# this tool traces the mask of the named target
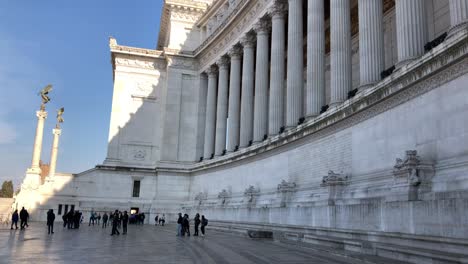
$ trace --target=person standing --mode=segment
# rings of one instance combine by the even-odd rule
[[[163,226],[164,226],[165,222],[165,214],[163,214],[161,218],[159,220],[159,224]]]
[[[155,226],[157,226],[158,225],[159,215],[156,215],[155,220]]]
[[[13,230],[13,225],[15,225],[15,229],[18,229],[18,226],[17,226],[19,218],[18,210],[17,209],[13,212],[12,217],[11,230]]]
[[[107,226],[108,216],[106,212],[105,212],[103,216],[102,217],[103,222],[102,224],[102,228],[106,228]]]
[[[188,237],[189,236],[190,236],[189,218],[189,215],[188,214],[184,214],[183,222],[183,226],[182,235],[183,237],[186,233]]]
[[[119,213],[118,210],[115,210],[115,211],[112,218],[112,231],[111,236],[116,235],[114,234],[120,235],[120,232],[118,230],[118,224],[120,221],[119,217]]]
[[[178,214],[177,227],[177,236],[181,236],[182,234],[182,224],[183,220],[182,215],[181,213]]]
[[[204,215],[202,215],[201,218],[201,227],[202,237],[206,236],[205,235],[205,228],[208,224],[208,220],[206,219]]]
[[[195,224],[194,232],[194,236],[198,236],[199,234],[199,226],[201,222],[200,217],[201,216],[197,213],[194,219],[194,226]]]
[[[48,234],[52,234],[54,233],[53,231],[53,227],[55,219],[55,214],[53,213],[53,209],[50,209],[47,214],[47,222],[48,230]]]
[[[24,230],[25,228],[26,223],[27,219],[27,213],[24,207],[23,206],[19,214],[20,222],[20,230]]]
[[[124,235],[127,234],[127,226],[129,218],[128,213],[127,215],[127,211],[124,211],[124,214],[122,216],[122,221],[123,233]]]
[[[101,216],[99,212],[96,218],[97,220],[97,224],[99,227],[100,224]]]

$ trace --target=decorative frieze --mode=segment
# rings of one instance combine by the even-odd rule
[[[167,60],[168,66],[172,68],[176,68],[188,70],[194,70],[198,69],[198,66],[196,60],[189,58],[174,56],[167,56]]]
[[[198,202],[198,205],[200,205],[204,202],[203,201],[207,200],[207,193],[205,192],[200,192],[195,196],[194,200]]]
[[[224,205],[226,204],[226,200],[231,196],[229,192],[225,189],[223,189],[220,193],[219,191],[218,197],[221,201],[221,204]]]
[[[244,192],[244,196],[246,196],[248,200],[246,201],[249,203],[253,203],[255,201],[255,197],[259,195],[260,194],[260,190],[259,189],[254,187],[255,186],[250,185]]]
[[[330,170],[328,171],[328,175],[323,177],[321,185],[323,187],[329,186],[346,185],[348,178],[348,177],[349,176],[336,173],[334,171]]]
[[[157,70],[164,70],[166,69],[166,65],[165,61],[161,60],[153,59],[148,59],[140,58],[133,56],[116,56],[115,60],[114,61],[116,67],[120,66],[136,68],[142,69]]]
[[[296,188],[296,183],[294,182],[288,182],[284,180],[282,180],[282,181],[277,187],[277,191],[280,193],[294,192]]]

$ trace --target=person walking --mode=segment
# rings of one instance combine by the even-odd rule
[[[48,230],[48,234],[54,234],[53,229],[53,227],[55,219],[55,214],[53,213],[53,209],[50,209],[47,213],[47,222]]]
[[[105,212],[103,216],[102,217],[103,222],[102,223],[102,228],[106,228],[107,227],[108,217],[107,213]]]
[[[122,217],[122,221],[123,233],[124,235],[127,234],[127,226],[129,219],[129,215],[128,217],[127,211],[124,211],[124,213]]]
[[[202,235],[200,236],[204,237],[205,235],[205,228],[208,224],[208,220],[206,219],[204,215],[202,215],[201,218],[201,229]]]
[[[115,211],[112,218],[112,231],[111,236],[116,235],[120,235],[120,232],[118,230],[118,224],[120,221],[119,217],[119,213],[118,210],[115,210]]]
[[[199,234],[199,226],[201,222],[200,217],[201,216],[197,213],[194,219],[194,236],[198,236]]]
[[[17,209],[13,212],[12,217],[11,230],[13,230],[13,225],[15,225],[15,229],[18,229],[18,226],[17,226],[19,218],[18,210]]]
[[[19,214],[20,222],[20,230],[24,230],[26,225],[27,219],[27,213],[24,207],[23,206]]]
[[[165,222],[165,214],[163,214],[162,217],[159,218],[159,224],[162,226],[164,226]]]
[[[182,224],[183,220],[182,215],[181,213],[178,214],[177,227],[177,236],[181,236],[182,234]]]

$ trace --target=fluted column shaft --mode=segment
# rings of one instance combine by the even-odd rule
[[[249,34],[241,41],[244,48],[244,53],[242,69],[242,82],[241,105],[240,139],[240,147],[247,147],[252,139],[253,135],[253,114],[254,92],[254,78],[255,40],[255,36]]]
[[[293,127],[297,125],[299,120],[303,115],[303,41],[302,0],[288,0],[289,13],[288,18],[288,40],[287,63],[287,99],[286,122],[286,127]]]
[[[269,98],[269,120],[268,124],[269,126],[268,131],[270,136],[278,134],[281,127],[284,126],[284,90],[285,68],[285,40],[286,42],[285,33],[285,13],[286,5],[279,5],[274,7],[272,14],[272,32],[271,55],[270,91]]]
[[[207,72],[208,76],[208,81],[207,104],[206,109],[205,128],[204,151],[204,159],[210,159],[214,153],[215,135],[216,107],[217,78],[217,70],[216,66],[211,66]]]
[[[60,128],[56,128],[54,129],[53,130],[53,135],[54,135],[51,153],[50,163],[49,172],[49,178],[50,178],[54,177],[56,170],[57,158],[58,152],[59,138],[61,134],[61,130]]]
[[[266,134],[267,136],[268,110],[268,96],[269,74],[269,38],[270,22],[263,18],[255,27],[257,34],[256,68],[255,73],[255,88],[254,111],[254,129],[253,142],[261,142]]]
[[[348,92],[351,90],[352,83],[351,66],[351,37],[350,4],[350,0],[331,0],[331,21],[330,25],[331,39],[331,100],[330,105],[333,106],[338,104],[346,100]]]
[[[360,67],[360,86],[368,86],[380,81],[380,74],[384,69],[383,20],[383,0],[359,0],[358,5],[359,9],[359,45]]]
[[[427,28],[425,0],[396,0],[396,16],[397,38],[398,62],[399,65],[403,65],[407,62],[420,56],[424,53],[424,46],[427,41]]]
[[[229,54],[231,58],[230,76],[229,93],[228,125],[228,134],[227,151],[230,152],[234,151],[239,145],[240,111],[240,98],[241,76],[241,63],[242,47],[236,45],[230,52]]]
[[[322,106],[325,105],[325,35],[324,12],[324,0],[309,0],[308,4],[307,35],[307,88],[306,117],[312,117],[319,114]]]
[[[222,57],[218,62],[219,71],[218,86],[217,110],[216,121],[216,128],[215,151],[215,156],[221,156],[226,147],[227,116],[228,112],[228,92],[229,70],[229,57]]]
[[[464,27],[466,28],[468,24],[468,0],[450,0],[449,4],[450,12],[451,29],[450,32],[453,33],[459,29],[463,28]]]
[[[41,172],[40,165],[40,158],[42,149],[43,135],[44,124],[45,120],[47,117],[47,112],[44,110],[40,110],[35,113],[38,119],[35,138],[33,149],[32,163],[31,164],[30,172],[39,174]]]

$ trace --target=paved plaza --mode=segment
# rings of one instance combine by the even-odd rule
[[[207,229],[207,237],[175,237],[175,225],[168,225],[164,227],[147,225],[143,226],[129,226],[129,234],[110,237],[110,226],[105,230],[96,226],[89,227],[85,225],[78,230],[70,230],[64,229],[57,222],[55,234],[47,235],[45,224],[33,223],[28,230],[24,231],[4,229],[0,229],[0,263],[32,263],[36,264],[49,263],[192,263],[208,264],[213,263],[339,263],[396,263],[368,256],[356,255],[343,256],[335,253],[296,245],[285,244],[268,240],[253,240],[232,234],[213,231]]]

